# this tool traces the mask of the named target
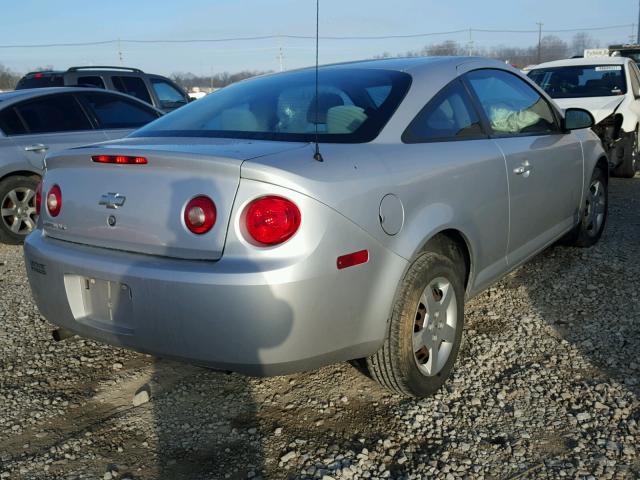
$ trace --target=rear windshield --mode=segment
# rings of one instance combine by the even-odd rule
[[[62,75],[42,74],[36,74],[24,77],[18,82],[16,89],[40,88],[51,87],[64,86],[64,80]]]
[[[553,98],[601,97],[622,95],[626,93],[627,89],[623,65],[591,65],[587,66],[572,66],[538,69],[531,70],[528,75],[534,81]]]
[[[285,141],[313,141],[317,126],[320,141],[347,143],[367,142],[375,138],[394,112],[409,88],[411,77],[407,74],[395,71],[358,68],[320,69],[318,93],[316,98],[315,70],[306,70],[256,78],[232,85],[165,116],[135,132],[132,137],[166,136],[242,138]]]

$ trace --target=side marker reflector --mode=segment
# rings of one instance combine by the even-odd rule
[[[354,266],[368,262],[369,258],[369,253],[367,249],[359,251],[344,255],[337,258],[337,268],[342,269]]]

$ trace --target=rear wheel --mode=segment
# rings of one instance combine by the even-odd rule
[[[390,390],[406,396],[423,397],[434,394],[445,382],[451,373],[461,344],[464,321],[464,302],[463,269],[452,259],[442,253],[425,252],[414,261],[402,282],[391,316],[387,338],[379,351],[367,359],[367,367],[372,378]]]
[[[628,143],[629,146],[625,149],[624,156],[622,162],[613,170],[612,174],[617,177],[628,178],[634,178],[638,165],[638,131],[637,130],[631,134],[630,140]]]
[[[11,244],[21,244],[29,233],[36,227],[37,217],[35,202],[35,194],[38,181],[35,177],[17,176],[13,176],[4,179],[0,183],[0,242]]]
[[[608,186],[606,174],[597,166],[593,172],[588,192],[587,190],[580,222],[567,238],[567,243],[574,246],[581,247],[589,247],[595,244],[600,238],[604,230],[606,222],[608,209]]]

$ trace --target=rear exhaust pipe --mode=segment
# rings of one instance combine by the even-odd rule
[[[73,332],[67,329],[61,327],[52,331],[52,336],[55,341],[58,342],[65,340],[72,337],[76,336],[77,335]]]

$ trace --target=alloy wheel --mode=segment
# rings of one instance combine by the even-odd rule
[[[438,277],[430,282],[421,295],[415,316],[413,336],[413,349],[415,361],[421,373],[426,376],[433,376],[438,374],[444,367],[452,351],[456,336],[457,320],[457,300],[453,285],[445,277]]]
[[[604,220],[606,209],[606,188],[601,179],[597,178],[592,181],[586,199],[586,206],[584,214],[584,224],[586,228],[586,231],[589,236],[596,236],[602,227]]]
[[[0,204],[0,217],[6,228],[16,235],[23,235],[25,236],[35,228],[37,221],[37,216],[35,202],[35,191],[27,187],[18,187],[11,190],[5,195]]]

